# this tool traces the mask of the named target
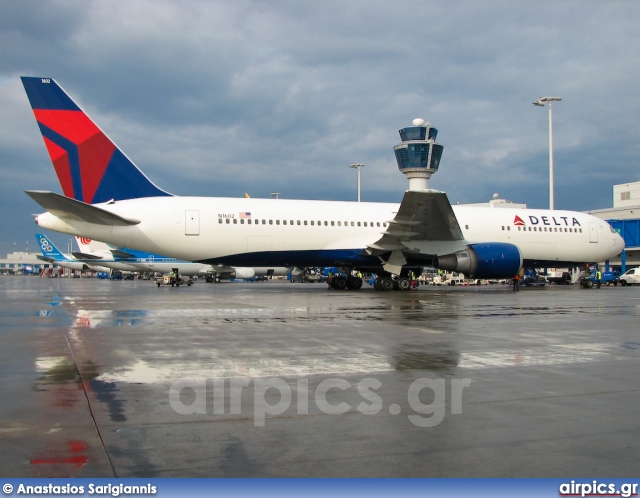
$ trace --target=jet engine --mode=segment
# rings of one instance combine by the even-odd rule
[[[483,278],[487,279],[504,278],[510,278],[517,274],[522,267],[522,256],[517,246],[509,243],[485,243],[481,244],[470,244],[465,250],[450,254],[437,257],[434,261],[436,268],[463,273],[470,278]]]
[[[234,272],[232,272],[232,278],[241,279],[249,279],[255,277],[255,270],[252,268],[246,268],[236,267],[238,268],[234,268]]]

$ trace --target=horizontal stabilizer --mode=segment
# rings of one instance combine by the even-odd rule
[[[101,225],[120,226],[135,225],[140,223],[140,220],[123,217],[95,206],[60,195],[52,192],[42,191],[24,191],[46,210],[58,218],[80,221]]]
[[[124,259],[135,259],[135,255],[119,250],[115,249],[112,249],[111,252],[115,258]]]
[[[98,256],[81,252],[72,252],[72,254],[76,259],[83,260],[99,260],[104,259],[100,256]]]

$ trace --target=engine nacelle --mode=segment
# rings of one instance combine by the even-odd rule
[[[455,253],[437,257],[435,261],[436,268],[463,273],[470,278],[510,278],[517,274],[522,267],[522,256],[517,246],[507,243],[484,243],[468,245],[466,250],[460,251]]]
[[[250,279],[255,277],[255,270],[252,268],[247,268],[237,267],[239,268],[234,268],[234,272],[232,272],[232,278],[241,279]]]

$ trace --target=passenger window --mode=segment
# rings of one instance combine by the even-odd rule
[[[237,219],[234,218],[233,220],[233,224],[237,224]]]
[[[222,224],[223,223],[223,219],[222,218],[218,218],[219,224]]]
[[[276,220],[276,225],[280,225],[280,220]]]
[[[228,217],[226,220],[227,225],[228,224],[230,224],[230,220]]]
[[[269,220],[269,225],[272,225],[273,224],[273,220]]]
[[[240,220],[240,224],[244,224],[245,220],[246,219],[241,218]]]

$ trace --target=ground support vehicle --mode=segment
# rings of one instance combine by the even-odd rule
[[[177,268],[173,268],[168,275],[161,276],[156,278],[155,281],[158,287],[162,285],[167,285],[176,286],[185,285],[190,286],[193,284],[193,280],[189,277],[184,277],[179,273]]]
[[[443,284],[451,286],[458,285],[466,285],[466,279],[464,275],[460,273],[453,272],[453,273],[445,275],[445,279],[443,280]]]
[[[522,280],[522,284],[527,287],[532,286],[545,286],[548,282],[544,276],[540,274],[533,270],[525,270]]]
[[[631,285],[640,285],[640,268],[634,268],[629,270],[625,273],[619,277],[619,282],[622,286]]]
[[[615,271],[606,271],[601,273],[601,284],[612,285],[616,286],[620,283],[622,285],[630,285],[626,283],[624,283],[620,280],[619,273]],[[591,288],[595,285],[597,285],[596,270],[593,270],[588,273],[583,274],[580,278],[580,286],[583,288]]]
[[[561,285],[571,285],[571,272],[569,268],[557,269],[559,268],[547,269],[547,278],[548,282]]]

